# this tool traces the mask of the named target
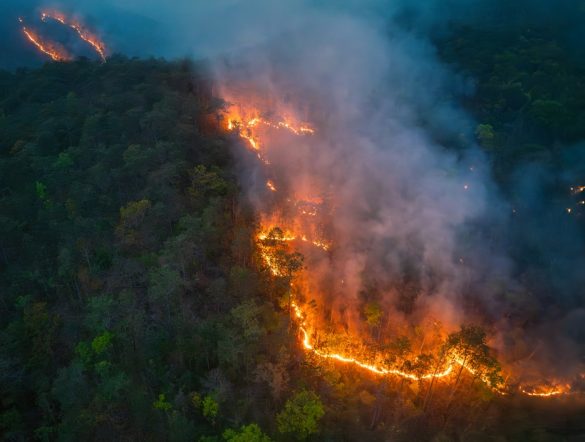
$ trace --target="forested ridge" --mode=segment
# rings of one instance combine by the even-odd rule
[[[486,440],[500,433],[507,440],[558,440],[548,424],[536,425],[525,414],[506,421],[506,404],[497,404],[488,392],[462,388],[460,394],[470,399],[469,414],[440,429],[421,425],[421,408],[402,395],[404,383],[380,386],[371,379],[360,380],[353,372],[338,373],[311,363],[309,356],[300,352],[283,298],[290,280],[274,277],[258,263],[254,241],[255,219],[241,191],[234,165],[238,140],[221,130],[217,119],[224,103],[214,95],[204,66],[187,61],[143,60],[114,56],[103,64],[82,59],[69,63],[48,63],[38,69],[0,73],[0,430],[6,440],[170,440],[174,441],[363,440],[365,430],[371,440],[429,440],[434,436],[454,440]],[[515,162],[529,158],[548,165],[565,146],[585,139],[585,73],[545,31],[529,30],[500,46],[478,31],[463,28],[441,43],[441,57],[478,82],[465,104],[477,119],[476,141],[486,150],[500,183],[509,181]],[[399,393],[385,398],[384,387]],[[385,412],[387,423],[375,426]],[[397,340],[396,355],[402,351]]]
[[[250,221],[239,209],[228,144],[220,135],[202,133],[202,121],[216,110],[206,96],[205,87],[189,64],[130,60],[118,56],[103,65],[82,61],[69,64],[46,64],[42,69],[2,75],[1,163],[2,197],[1,207],[2,366],[2,429],[9,439],[152,439],[192,439],[196,436],[221,432],[225,417],[248,413],[250,405],[237,383],[267,343],[256,339],[270,328],[278,328],[278,320],[259,293],[257,276],[250,268]]]

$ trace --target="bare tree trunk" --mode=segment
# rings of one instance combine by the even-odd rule
[[[441,357],[438,362],[433,373],[429,387],[423,403],[423,413],[426,409],[428,404],[429,403],[432,396],[432,389],[434,385],[436,378],[436,376],[438,372],[444,361],[444,355],[441,355]]]
[[[82,303],[82,300],[80,288],[76,277],[73,277],[72,280],[73,286],[74,288],[79,302]]]
[[[1,243],[0,246],[0,257],[6,266],[7,264],[8,266],[8,260],[5,248],[4,247]]]
[[[88,249],[87,247],[83,247],[82,253],[88,266],[88,269],[91,275],[93,272],[92,266],[91,262]]]
[[[422,354],[422,350],[423,350],[426,339],[426,334],[425,334],[422,340],[421,345],[419,351],[419,355]]]
[[[371,421],[370,425],[370,429],[373,430],[375,429],[379,421],[382,409],[382,405],[381,403],[383,396],[383,391],[385,383],[383,379],[378,385],[376,391],[376,401],[374,407]]]
[[[445,413],[445,418],[443,426],[443,430],[445,428],[449,419],[452,406],[456,391],[457,391],[461,376],[462,372],[465,367],[465,364],[467,360],[468,353],[466,352],[455,382],[454,386],[448,401]]]

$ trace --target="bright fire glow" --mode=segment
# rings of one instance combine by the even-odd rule
[[[524,394],[528,396],[539,397],[552,397],[567,394],[571,392],[571,386],[568,384],[558,384],[556,385],[538,385],[530,387],[522,387],[520,391]]]
[[[294,135],[311,135],[315,133],[314,129],[307,124],[303,123],[297,123],[288,119],[281,119],[271,120],[266,118],[262,118],[257,110],[246,110],[244,113],[239,106],[230,106],[227,112],[226,118],[228,130],[236,133],[243,139],[244,139],[249,147],[263,163],[268,165],[269,163],[262,151],[263,145],[260,140],[261,132],[262,127],[274,130],[284,130]]]
[[[376,362],[384,359],[372,352],[364,356],[355,356],[346,348],[341,351],[326,349],[313,341],[318,325],[310,321],[310,309],[305,310],[294,297],[290,302],[291,313],[300,333],[302,348],[320,358],[353,366],[379,376],[394,376],[413,381],[448,378],[462,371],[480,380],[495,393],[503,395],[511,391],[511,386],[504,384],[494,386],[488,376],[472,367],[464,356],[453,351],[445,355],[437,365],[425,372],[409,372],[398,367]],[[261,259],[272,275],[276,277],[284,277],[288,274],[283,268],[275,250],[292,246],[306,244],[325,251],[331,250],[332,243],[323,239],[314,237],[303,229],[304,223],[294,218],[294,214],[315,217],[320,213],[324,201],[321,197],[296,199],[291,196],[284,199],[293,206],[295,210],[286,212],[295,219],[278,219],[277,223],[273,216],[267,216],[256,236],[258,249]],[[270,137],[270,132],[262,132],[259,128],[266,128],[270,130],[286,130],[294,136],[314,135],[316,130],[307,124],[292,123],[293,120],[271,120],[260,117],[261,113],[256,110],[245,110],[240,106],[231,105],[227,113],[227,129],[237,134],[267,167],[270,163],[265,158],[266,139]],[[570,384],[549,386],[544,384],[529,387],[521,385],[516,391],[521,394],[537,397],[550,397],[570,393]],[[273,181],[269,180],[265,185],[273,192],[279,192]],[[302,287],[293,279],[290,284],[297,292],[302,291]],[[576,188],[578,192],[585,191],[585,186]],[[275,229],[280,225],[287,226],[282,229]],[[469,189],[465,184],[464,189]]]
[[[267,188],[272,191],[275,192],[277,191],[277,189],[275,185],[272,180],[268,180],[266,184]]]
[[[305,349],[312,352],[318,356],[327,359],[332,359],[340,362],[354,365],[378,375],[393,375],[412,380],[418,380],[436,378],[443,378],[449,376],[453,371],[453,364],[449,364],[443,369],[439,371],[433,371],[420,375],[415,374],[393,368],[373,365],[352,357],[336,353],[325,352],[318,349],[312,344],[304,319],[304,314],[297,304],[293,302],[292,307],[295,312],[295,315],[299,324],[299,329],[303,335],[302,344]]]
[[[309,240],[306,235],[298,235],[292,232],[288,231],[281,236],[282,237],[272,238],[273,242],[274,241],[286,242],[299,241],[312,244],[312,245],[325,251],[329,250],[331,246],[330,244],[322,240]],[[269,238],[269,233],[273,228],[267,228],[269,229],[263,229],[257,236],[258,241],[264,241]]]
[[[28,28],[23,24],[22,26],[22,32],[26,37],[39,51],[48,56],[54,61],[66,61],[71,59],[70,55],[66,51],[65,49],[61,47],[57,44],[53,42],[43,40],[39,34]],[[23,19],[19,17],[19,22],[23,23]]]
[[[58,11],[48,10],[41,13],[41,19],[43,20],[52,19],[74,30],[80,38],[92,47],[104,62],[106,61],[106,55],[107,49],[103,41],[78,21],[72,18],[68,18],[66,15]]]

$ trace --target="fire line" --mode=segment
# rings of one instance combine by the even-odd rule
[[[22,25],[21,29],[26,38],[42,53],[50,57],[54,61],[66,61],[71,59],[70,55],[63,49],[58,47],[56,44],[50,41],[44,41],[39,34],[25,26],[23,19],[19,17],[19,21]]]
[[[433,370],[421,374],[405,371],[389,366],[375,365],[345,354],[322,350],[313,343],[309,330],[315,328],[307,322],[307,315],[294,298],[290,304],[291,312],[299,330],[301,346],[304,350],[324,359],[354,366],[379,376],[395,376],[414,381],[447,378],[458,371],[457,367],[478,378],[493,392],[500,395],[506,395],[513,389],[507,385],[492,385],[486,375],[478,372],[466,362],[466,358],[453,352],[447,355],[443,364]],[[228,111],[227,122],[227,130],[238,135],[265,166],[271,165],[264,153],[265,142],[261,139],[260,126],[273,130],[285,130],[295,136],[315,135],[315,129],[307,124],[298,124],[283,119],[274,121],[259,117],[260,113],[255,110],[245,112],[253,117],[243,118],[241,108],[232,105]],[[292,230],[278,230],[279,235],[273,235],[275,225],[262,225],[256,236],[261,258],[273,276],[284,276],[279,264],[269,253],[270,246],[265,243],[291,243],[298,241],[309,244],[325,252],[329,251],[331,245],[328,241],[318,238],[309,239],[306,234]],[[549,398],[572,393],[570,384],[543,384],[532,386],[520,386],[513,391],[529,397]],[[273,192],[278,192],[278,188],[274,180],[267,180],[266,187]],[[317,215],[315,207],[310,211],[300,208],[299,213],[306,215]],[[585,190],[585,185],[570,189],[576,193]],[[295,201],[302,206],[307,201]]]
[[[103,62],[105,62],[107,49],[103,41],[102,41],[94,34],[87,29],[79,22],[77,20],[68,18],[65,14],[57,11],[44,11],[41,15],[41,20],[45,21],[48,19],[52,19],[74,30],[80,38],[91,46],[99,56]]]

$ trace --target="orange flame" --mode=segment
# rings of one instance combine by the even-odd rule
[[[504,384],[494,385],[487,375],[476,370],[466,362],[466,358],[452,351],[434,369],[423,373],[406,371],[394,366],[371,362],[378,359],[374,356],[362,358],[346,353],[323,349],[313,342],[310,330],[316,330],[315,325],[308,322],[309,316],[301,307],[295,299],[290,302],[291,312],[300,332],[300,340],[302,348],[320,358],[354,366],[378,376],[395,376],[413,381],[447,378],[457,372],[464,371],[480,380],[496,394],[505,395],[511,390],[511,386]],[[315,131],[310,125],[290,123],[292,120],[278,120],[274,121],[262,118],[257,110],[243,110],[238,106],[231,106],[228,111],[227,129],[238,134],[265,165],[270,164],[264,156],[264,140],[260,138],[266,134],[257,130],[260,126],[275,130],[284,129],[297,136],[314,135]],[[264,222],[256,236],[260,257],[273,276],[277,277],[286,276],[277,259],[273,254],[271,249],[275,243],[298,244],[306,243],[327,252],[330,248],[332,243],[319,238],[312,238],[304,232],[303,223],[293,219],[284,219],[284,224],[289,227],[279,231],[278,235],[271,234],[278,223],[274,223],[273,216],[269,216],[270,222]],[[559,385],[551,386],[539,385],[532,387],[519,387],[517,391],[521,394],[538,397],[551,397],[569,393],[571,389],[569,384]],[[323,202],[322,198],[299,199],[295,201],[288,197],[287,201],[294,204],[296,214],[317,217]],[[278,191],[272,180],[268,180],[266,185],[273,193]],[[585,191],[585,186],[577,187],[578,192]],[[295,287],[296,282],[292,281],[291,288]]]
[[[23,25],[22,28],[22,32],[31,43],[41,52],[48,56],[54,61],[66,61],[71,59],[70,55],[66,51],[66,50],[55,43],[50,41],[45,41],[35,32]],[[23,19],[19,17],[19,22],[23,24]]]
[[[277,191],[277,189],[272,180],[268,180],[266,184],[267,188],[272,191],[275,192]]]
[[[256,110],[250,111],[246,111],[244,116],[237,106],[231,106],[227,111],[227,129],[238,134],[240,138],[244,139],[260,160],[266,164],[270,164],[261,151],[263,147],[259,139],[258,127],[261,126],[268,128],[277,130],[284,129],[295,135],[312,135],[316,131],[307,124],[297,124],[286,119],[273,121],[260,117],[260,113]]]
[[[520,390],[524,395],[535,397],[545,397],[543,398],[551,397],[568,394],[571,392],[571,386],[568,384],[564,384],[550,385],[545,384],[529,387],[521,387]]]
[[[106,61],[106,55],[107,49],[105,43],[102,41],[94,34],[87,29],[79,22],[74,19],[67,18],[66,15],[58,11],[43,11],[40,18],[44,21],[48,19],[52,19],[74,30],[82,40],[89,44],[97,53],[104,62]]]
[[[309,240],[306,235],[296,235],[294,232],[286,231],[282,237],[274,238],[272,240],[286,242],[300,241],[312,244],[312,245],[325,251],[329,250],[332,245],[322,240]],[[264,229],[257,235],[257,240],[263,241],[267,239],[272,228]]]
[[[449,376],[453,370],[453,365],[447,365],[442,371],[435,371],[419,375],[400,370],[393,368],[378,366],[362,361],[352,357],[336,353],[330,353],[319,350],[311,343],[310,336],[306,328],[303,312],[296,303],[292,302],[292,307],[295,312],[295,316],[299,322],[299,328],[303,336],[302,344],[305,349],[312,352],[322,358],[335,360],[340,362],[354,365],[378,375],[393,375],[416,381],[425,379],[442,378]]]

